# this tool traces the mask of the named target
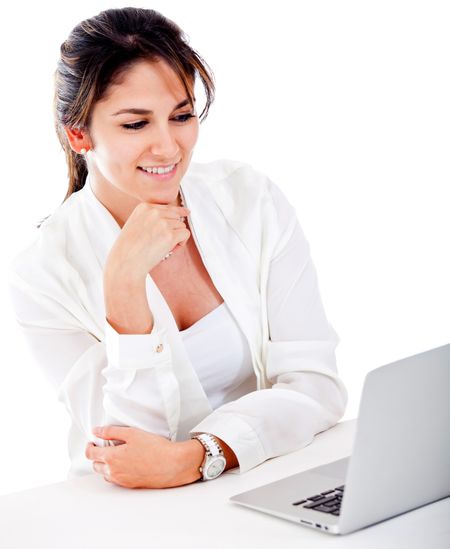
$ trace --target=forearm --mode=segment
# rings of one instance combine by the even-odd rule
[[[106,321],[120,334],[150,334],[153,328],[153,316],[148,305],[146,290],[146,278],[133,280],[122,275],[105,271],[104,280],[104,293]],[[202,444],[194,439],[180,443],[182,451],[179,455],[181,461],[185,466],[181,468],[180,476],[185,483],[194,482],[201,477],[199,470],[204,458],[205,453]],[[223,450],[226,461],[226,470],[239,466],[236,456],[231,448],[222,440],[216,437]]]
[[[138,278],[134,279],[119,273],[113,273],[105,272],[104,279],[104,295],[106,319],[113,328],[120,334],[150,334],[153,328],[153,316],[149,308],[146,291],[146,278]]]

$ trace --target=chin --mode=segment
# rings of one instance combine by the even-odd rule
[[[142,200],[149,203],[163,204],[167,205],[168,204],[177,202],[177,197],[179,192],[179,188],[177,187],[176,191],[171,190],[166,192],[157,190],[149,191],[142,193]]]

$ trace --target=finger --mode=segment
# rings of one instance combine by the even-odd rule
[[[86,458],[90,460],[101,461],[103,462],[105,458],[105,449],[97,446],[93,443],[91,442],[87,445],[85,453]]]
[[[167,206],[178,215],[186,215],[190,213],[191,211],[190,209],[184,206]]]
[[[187,229],[186,218],[182,217],[184,218],[171,218],[167,220],[167,224],[169,228],[173,230],[178,229]]]
[[[103,466],[104,464],[100,462],[96,461],[94,461],[92,465],[93,470],[97,473],[102,474],[103,474],[104,470]]]
[[[102,427],[95,427],[92,432],[96,436],[102,439],[107,440],[117,440],[127,442],[132,435],[134,430],[133,428],[124,426],[107,425]]]
[[[189,208],[182,206],[176,206],[165,204],[160,204],[151,202],[147,202],[152,206],[161,210],[165,211],[165,215],[168,217],[176,217],[185,216],[189,215],[191,211]]]
[[[174,219],[178,220],[181,219],[179,218],[184,219],[189,216],[190,212],[191,211],[187,209],[182,207],[177,207],[172,210],[166,210],[164,213],[164,217],[168,219]]]
[[[95,461],[93,464],[93,467],[94,471],[104,476],[105,480],[111,479],[110,478],[110,469],[108,465],[104,463]]]

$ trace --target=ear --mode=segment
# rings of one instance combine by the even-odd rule
[[[87,135],[86,131],[78,128],[74,128],[64,127],[65,132],[70,146],[75,153],[81,154],[81,150],[84,149],[89,150],[91,147],[90,141]]]

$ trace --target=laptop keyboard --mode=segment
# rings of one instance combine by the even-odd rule
[[[310,497],[293,503],[292,505],[296,506],[300,505],[304,508],[331,514],[337,516],[340,514],[340,508],[344,490],[344,484],[334,489],[325,491]]]

